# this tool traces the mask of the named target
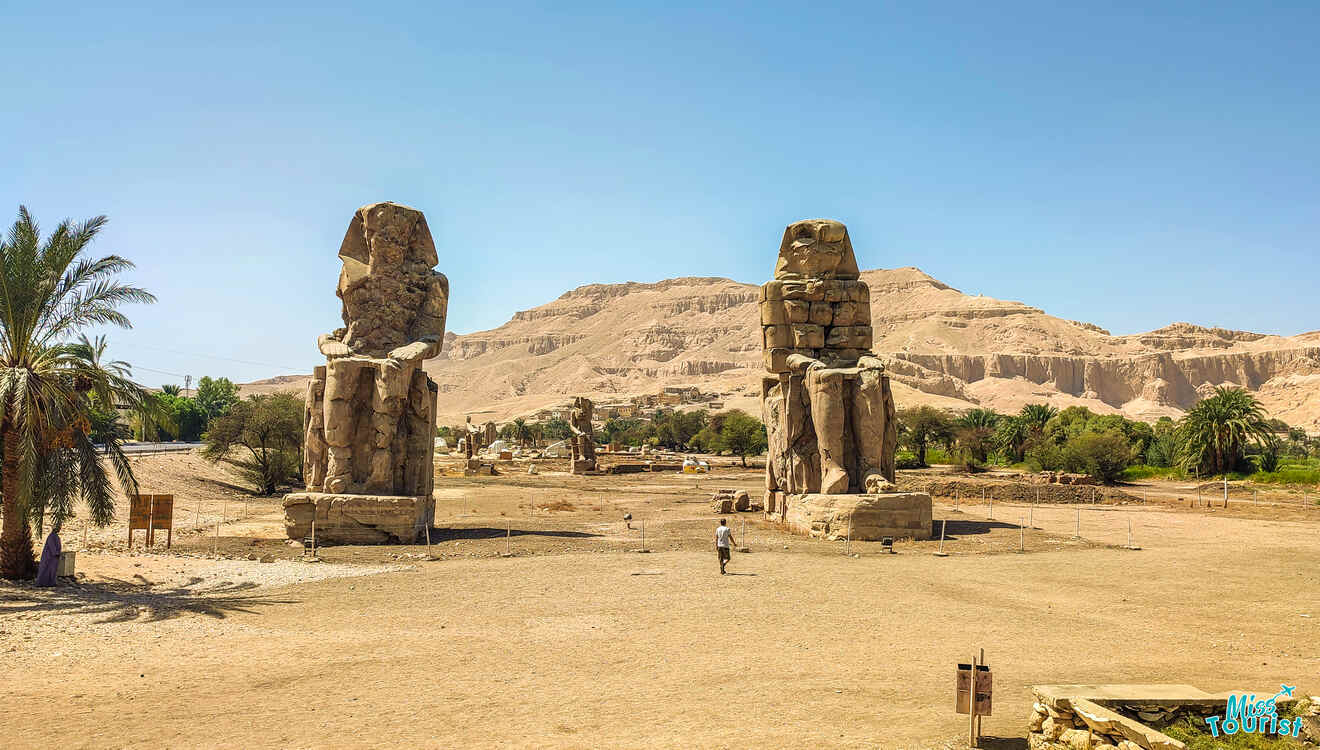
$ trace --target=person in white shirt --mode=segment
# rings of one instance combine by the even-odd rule
[[[727,520],[722,518],[719,526],[716,528],[715,537],[721,575],[726,574],[725,568],[730,558],[731,546],[735,543],[732,536],[732,530],[727,524]]]

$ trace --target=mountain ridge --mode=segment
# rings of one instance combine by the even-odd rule
[[[1030,401],[1046,401],[1057,406],[1079,405],[1138,418],[1175,417],[1218,384],[1240,385],[1254,391],[1272,415],[1311,431],[1320,431],[1320,331],[1281,336],[1176,322],[1148,332],[1115,336],[1096,324],[1056,317],[1022,302],[965,294],[912,266],[862,271],[861,278],[871,286],[874,350],[889,361],[899,407],[927,403],[948,408],[986,407],[1011,412]],[[447,336],[443,352],[424,367],[440,387],[440,423],[460,422],[465,415],[498,420],[529,414],[581,394],[602,402],[619,401],[674,385],[688,385],[719,394],[726,407],[756,411],[761,352],[757,307],[759,286],[721,277],[687,276],[656,281],[581,285],[542,305],[514,312],[509,321],[495,329]],[[283,377],[246,385],[248,391],[287,389],[299,381]]]

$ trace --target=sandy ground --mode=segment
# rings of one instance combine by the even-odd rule
[[[0,584],[0,684],[6,685],[0,747],[370,747],[959,747],[966,721],[952,711],[954,666],[982,647],[995,673],[995,713],[984,722],[993,747],[1022,747],[1031,685],[1050,682],[1187,682],[1213,691],[1301,683],[1301,692],[1320,693],[1320,515],[1290,506],[1206,510],[1175,501],[1119,506],[994,506],[938,501],[935,518],[948,521],[947,558],[932,556],[940,542],[900,542],[893,556],[872,545],[793,538],[742,513],[732,524],[752,552],[733,556],[730,576],[720,577],[711,546],[710,488],[759,486],[759,471],[726,467],[700,480],[674,474],[584,478],[554,472],[437,479],[438,519],[430,546],[321,548],[319,563],[307,563],[284,539],[276,500],[244,500],[220,475],[191,486],[195,457],[152,457],[139,466],[161,487],[200,503],[198,531],[180,530],[171,551],[125,551],[123,526],[89,534],[77,584],[50,591]],[[229,516],[247,504],[247,515],[222,525],[218,543],[208,514]],[[81,529],[71,524],[66,544],[81,547]],[[1130,520],[1138,551],[1123,549]],[[1083,538],[1073,539],[1080,509]],[[1034,529],[1018,528],[1029,512]]]

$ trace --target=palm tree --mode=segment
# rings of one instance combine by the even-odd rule
[[[82,344],[65,343],[89,324],[131,327],[128,318],[117,308],[126,303],[155,301],[153,296],[140,288],[114,281],[115,274],[133,267],[127,260],[113,254],[96,260],[80,256],[107,221],[102,215],[77,225],[65,220],[43,242],[37,225],[25,207],[20,207],[18,218],[0,244],[0,410],[0,443],[4,451],[0,466],[3,524],[0,534],[0,577],[15,579],[29,577],[35,572],[30,522],[35,510],[62,517],[69,509],[67,501],[79,495],[89,504],[93,521],[103,525],[112,517],[113,505],[105,466],[88,435],[91,395],[113,404],[119,375],[99,365]],[[112,451],[110,460],[126,493],[136,488],[126,459]]]
[[[1058,414],[1058,410],[1047,404],[1027,404],[1022,407],[1017,417],[1022,420],[1029,431],[1034,434],[1040,434],[1044,429],[1046,424]]]
[[[512,424],[512,437],[518,441],[520,447],[526,447],[527,443],[532,435],[531,431],[524,418],[516,418]]]
[[[1243,456],[1243,450],[1249,441],[1264,445],[1275,439],[1263,408],[1253,395],[1240,388],[1220,386],[1215,388],[1214,394],[1200,401],[1189,410],[1180,422],[1177,430],[1181,464],[1185,470],[1209,468],[1211,474],[1220,474],[1231,470]]]
[[[176,384],[166,384],[161,387],[161,392],[167,395],[174,396],[181,396],[181,387]]]
[[[1001,418],[997,424],[994,437],[994,442],[997,449],[1015,462],[1023,461],[1027,443],[1031,436],[1031,432],[1026,420],[1020,416],[1008,416]]]
[[[992,440],[995,426],[1001,417],[991,409],[974,408],[969,410],[955,420],[955,436],[960,450],[964,455],[964,463],[969,467],[974,467],[985,462],[993,445]]]

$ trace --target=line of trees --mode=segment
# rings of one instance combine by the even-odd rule
[[[1320,441],[1308,437],[1305,432],[1269,417],[1254,396],[1239,387],[1218,387],[1177,421],[1164,417],[1152,424],[1113,414],[1097,414],[1080,405],[1059,410],[1046,404],[1028,404],[1015,414],[1002,414],[978,408],[956,413],[924,405],[899,411],[901,446],[910,453],[899,462],[910,467],[926,466],[931,449],[939,450],[969,470],[976,470],[988,463],[1023,464],[1032,471],[1057,470],[1085,473],[1106,482],[1114,482],[1133,464],[1170,468],[1199,476],[1275,471],[1282,455],[1302,457],[1320,455]]]
[[[746,466],[746,456],[763,453],[767,446],[766,430],[760,420],[740,410],[733,410],[713,414],[703,410],[676,412],[659,412],[652,419],[616,417],[607,420],[595,437],[603,442],[635,447],[643,445],[681,451],[688,450],[706,453],[727,453],[738,456]],[[499,437],[523,447],[537,447],[568,438],[572,434],[569,424],[561,419],[551,419],[544,422],[528,422],[523,419],[516,419],[500,427]],[[463,436],[457,429],[442,426],[437,429],[438,437],[452,441]]]

